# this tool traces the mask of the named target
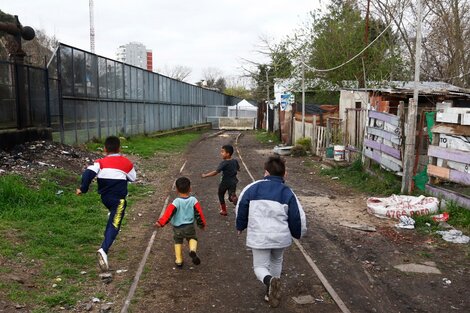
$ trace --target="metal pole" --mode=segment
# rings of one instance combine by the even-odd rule
[[[416,120],[419,92],[418,87],[420,79],[421,42],[421,25],[422,19],[421,0],[417,0],[417,9],[418,9],[416,37],[415,62],[415,72],[414,89],[413,100],[409,102],[408,113],[408,120],[405,147],[404,165],[403,172],[404,172],[401,191],[403,193],[411,193],[412,189],[412,180],[414,164],[415,143],[416,127]]]
[[[302,136],[304,139],[305,135],[305,72],[304,59],[302,55]]]
[[[267,94],[266,101],[266,129],[268,133],[269,131],[269,95],[269,83],[268,70],[268,66],[266,66],[266,90]]]

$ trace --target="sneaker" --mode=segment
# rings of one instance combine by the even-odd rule
[[[190,251],[189,254],[192,259],[193,264],[198,265],[201,263],[200,259],[197,255],[195,251]]]
[[[99,266],[102,271],[108,271],[109,269],[109,267],[107,255],[101,247],[97,252],[98,262]]]
[[[183,263],[175,263],[176,268],[181,269],[183,268]]]
[[[279,304],[281,296],[281,289],[280,291],[281,286],[280,279],[276,277],[274,277],[270,280],[268,292],[267,298],[268,296],[268,302],[271,307],[277,307]]]

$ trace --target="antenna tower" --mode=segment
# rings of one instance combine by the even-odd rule
[[[93,0],[89,0],[89,9],[90,27],[90,51],[93,53],[95,53],[95,38],[94,19],[94,2]]]

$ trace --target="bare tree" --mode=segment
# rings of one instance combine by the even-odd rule
[[[185,81],[186,78],[192,73],[192,69],[190,67],[181,65],[176,65],[171,67],[167,65],[166,64],[163,68],[159,69],[157,69],[157,72],[174,79],[181,81]]]
[[[54,36],[48,36],[45,31],[40,29],[41,30],[36,30],[36,35],[33,40],[24,42],[23,49],[27,55],[26,59],[30,64],[38,66],[44,66],[51,57],[54,51],[57,47],[59,43],[58,39]]]

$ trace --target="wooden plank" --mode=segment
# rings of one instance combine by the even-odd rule
[[[364,145],[373,149],[376,149],[389,155],[401,161],[401,157],[400,150],[394,148],[384,144],[383,144],[369,139],[365,139],[364,141]]]
[[[468,173],[461,172],[456,170],[450,169],[450,175],[449,179],[450,181],[465,185],[470,185],[470,174]]]
[[[436,124],[432,129],[432,133],[437,133],[451,135],[470,136],[470,126],[468,125],[458,125],[440,124]]]
[[[436,121],[438,122],[451,123],[456,124],[460,124],[460,114],[456,113],[437,112],[436,117]]]
[[[401,143],[401,138],[397,135],[393,133],[385,131],[384,130],[372,127],[367,127],[367,130],[368,134],[378,136],[390,141],[395,144],[400,145]]]
[[[426,184],[426,192],[427,192],[432,195],[439,198],[443,198],[448,201],[453,201],[457,204],[467,209],[470,209],[470,197],[467,196],[456,192],[454,191],[445,189],[435,185],[430,184]]]
[[[437,146],[429,146],[428,151],[428,156],[444,159],[457,162],[466,164],[470,164],[470,152],[468,152],[446,148],[441,147]]]
[[[447,180],[449,180],[450,176],[450,169],[442,167],[429,164],[427,168],[427,171],[428,175],[440,178]]]
[[[381,154],[379,152],[373,151],[370,150],[365,148],[364,151],[365,156],[375,161],[390,170],[396,172],[400,172],[402,169],[402,167],[394,162],[391,161],[385,158],[382,158]]]
[[[400,122],[399,117],[395,115],[383,112],[373,111],[369,111],[369,118],[374,118],[391,124],[395,126],[399,126]]]

